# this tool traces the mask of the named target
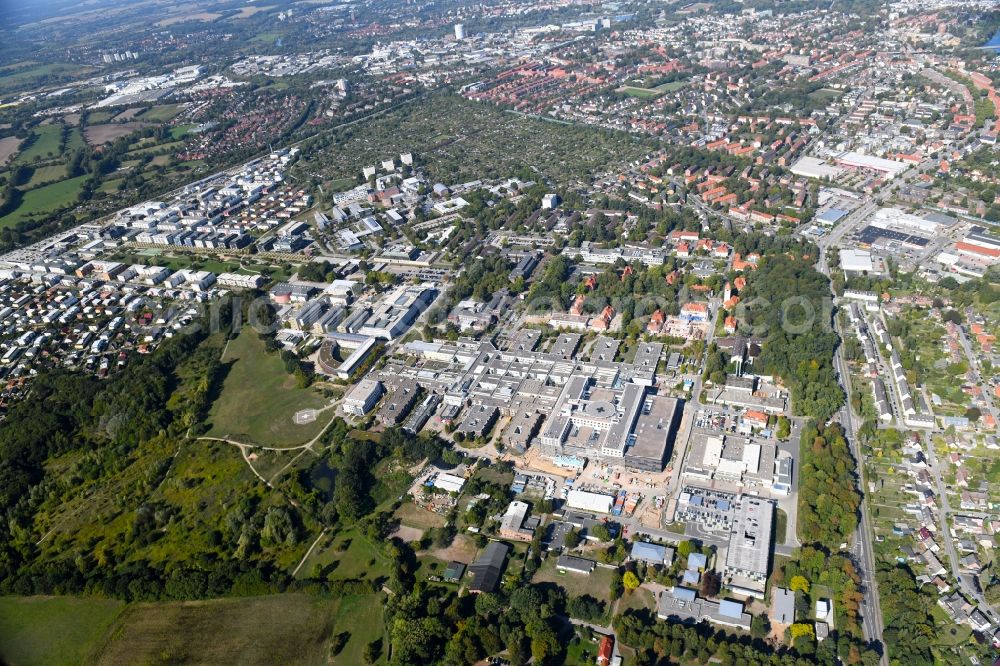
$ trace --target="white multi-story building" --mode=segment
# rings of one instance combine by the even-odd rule
[[[377,380],[366,378],[357,384],[347,395],[344,400],[343,407],[345,412],[357,416],[363,416],[371,410],[379,400],[383,393],[383,388],[381,382]]]

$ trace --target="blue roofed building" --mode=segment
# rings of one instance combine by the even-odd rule
[[[738,620],[743,615],[743,607],[742,603],[730,600],[723,600],[719,602],[718,611],[721,616],[731,619],[735,619]]]
[[[689,553],[687,561],[687,569],[698,571],[703,570],[707,568],[707,556],[701,553]]]
[[[669,565],[673,562],[674,550],[669,547],[641,541],[638,541],[633,544],[630,554],[630,558],[635,561],[641,561],[653,564]]]
[[[710,599],[698,598],[694,589],[675,586],[659,594],[657,605],[657,617],[661,620],[672,620],[694,625],[705,620],[714,624],[749,630],[752,618],[744,609],[743,604],[739,602],[728,600],[715,601]]]
[[[821,223],[832,225],[849,213],[846,210],[835,208],[829,208],[816,216],[816,220]]]

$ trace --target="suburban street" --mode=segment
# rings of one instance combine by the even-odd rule
[[[937,512],[945,549],[948,555],[949,567],[954,577],[958,581],[963,592],[976,600],[982,609],[989,614],[991,620],[997,622],[1000,618],[996,611],[972,582],[972,577],[962,575],[959,564],[959,559],[949,527],[949,517],[952,511],[947,494],[948,489],[941,476],[939,461],[933,443],[928,443],[926,451],[931,470],[934,477],[939,505]]]
[[[995,423],[1000,423],[1000,417],[989,386],[985,380],[980,368],[979,360],[972,347],[964,326],[957,326],[959,339],[965,355],[969,363],[969,367],[974,373],[976,381],[982,392],[982,397],[986,405],[988,410],[993,417]]]

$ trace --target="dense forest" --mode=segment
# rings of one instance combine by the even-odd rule
[[[763,373],[779,376],[790,390],[793,408],[796,414],[812,417],[824,424],[844,403],[845,395],[837,380],[833,365],[834,354],[840,339],[832,327],[829,280],[813,266],[813,254],[800,251],[796,253],[773,255],[766,255],[759,268],[750,275],[748,288],[750,292],[746,314],[751,334],[765,339],[760,361]]]
[[[798,523],[800,536],[805,543],[816,544],[828,551],[835,552],[847,540],[857,527],[861,496],[858,490],[855,470],[857,465],[840,425],[834,422],[822,429],[811,423],[802,432],[800,451],[800,483],[798,501]]]
[[[922,666],[936,663],[931,648],[938,630],[931,612],[935,604],[935,594],[922,588],[909,568],[903,565],[882,567],[877,573],[879,591],[885,622],[884,638],[892,663],[907,664],[911,666]]]

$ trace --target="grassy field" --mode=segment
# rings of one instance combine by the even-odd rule
[[[45,125],[40,125],[33,130],[33,140],[14,160],[14,164],[29,164],[36,159],[45,159],[58,157],[61,153],[60,148],[63,126],[57,123]]]
[[[582,634],[586,629],[575,629],[573,638],[566,646],[566,658],[565,662],[566,666],[588,666],[596,662],[596,658],[599,646],[598,642],[585,638]]]
[[[619,614],[631,609],[644,609],[652,611],[656,611],[656,601],[651,591],[641,587],[631,592],[626,592],[621,599],[617,608]]]
[[[24,66],[16,66],[9,69],[5,69],[3,74],[0,74],[0,91],[10,91],[37,85],[46,77],[57,77],[62,78],[82,75],[94,69],[86,66],[60,63],[54,63],[42,64],[30,63]]]
[[[5,216],[0,218],[0,228],[11,226],[33,214],[46,213],[72,205],[76,200],[84,182],[88,177],[87,175],[62,181],[38,188],[25,193],[21,204],[17,209]]]
[[[347,177],[333,180],[330,184],[330,189],[334,191],[342,191],[352,189],[356,184],[356,179]]]
[[[182,124],[171,128],[170,133],[173,139],[177,140],[189,132],[192,128],[197,127],[197,124]]]
[[[91,653],[124,607],[124,603],[112,600],[84,599],[65,597],[2,597],[0,601],[0,663],[22,666],[51,666],[82,663]]]
[[[25,185],[25,189],[33,189],[47,183],[60,180],[66,178],[66,165],[62,164],[55,164],[57,165],[39,167],[35,169],[31,178]]]
[[[222,528],[228,513],[234,507],[234,492],[241,497],[258,496],[263,506],[285,505],[279,494],[268,492],[245,463],[236,447],[220,442],[198,441],[182,446],[175,460],[170,474],[150,498],[175,508],[183,518],[174,529],[165,530],[163,536],[142,550],[141,556],[155,562],[167,562],[184,558],[186,553],[199,551],[210,552],[214,549],[210,542],[214,530]],[[316,533],[309,530],[303,531],[303,541],[290,548],[281,547],[270,551],[269,555],[278,565],[293,569],[308,547],[306,540],[313,539]],[[223,546],[223,552],[232,552],[232,544]]]
[[[624,93],[632,97],[643,99],[651,99],[657,97],[662,94],[652,89],[641,88],[629,86],[627,86],[617,89],[617,92]]]
[[[168,104],[166,105],[160,105],[151,107],[141,114],[141,119],[145,121],[163,122],[171,119],[181,112],[182,106],[178,104]]]
[[[410,502],[406,502],[395,512],[395,516],[404,525],[424,529],[444,526],[446,522],[445,517],[417,506]]]
[[[115,114],[115,112],[102,110],[97,111],[90,111],[87,117],[88,122],[91,124],[96,124],[109,121]]]
[[[563,574],[556,570],[556,557],[552,556],[546,559],[536,573],[532,582],[536,583],[545,582],[552,582],[564,588],[569,596],[573,597],[588,594],[600,600],[610,602],[610,585],[613,575],[613,570],[597,566],[591,574],[587,575],[568,572]]]
[[[828,104],[840,98],[841,94],[839,91],[823,88],[808,94],[808,97],[817,104],[822,105]]]
[[[506,471],[502,471],[501,469],[489,466],[479,466],[476,471],[473,477],[501,485],[508,485],[513,482],[514,476],[512,472]]]
[[[383,642],[382,661],[384,661],[386,642],[384,637],[383,606],[382,599],[377,595],[352,595],[340,599],[334,624],[334,633],[346,633],[350,636],[343,649],[333,660],[333,664],[343,664],[352,666],[365,663],[363,656],[365,645],[380,638]]]
[[[117,192],[119,187],[123,180],[124,179],[119,178],[106,181],[104,181],[98,189],[98,191],[108,193],[112,193]]]
[[[228,19],[241,19],[248,18],[258,13],[268,11],[275,8],[275,5],[270,5],[268,6],[263,6],[259,7],[255,6],[248,6],[240,8],[239,13],[229,16]]]
[[[236,448],[227,444],[202,441],[190,442],[178,447],[176,443],[158,441],[146,444],[130,456],[125,467],[114,474],[53,498],[37,513],[35,529],[49,537],[41,544],[41,558],[60,559],[77,550],[115,552],[122,561],[147,560],[167,567],[176,562],[188,562],[204,554],[230,558],[237,549],[236,537],[219,540],[214,531],[225,532],[226,518],[242,500],[253,501],[263,512],[272,506],[288,506],[282,495],[272,491],[255,476]],[[153,503],[175,516],[168,529],[163,529],[156,539],[142,545],[131,543],[126,548],[137,511],[124,509],[145,502]],[[271,545],[262,549],[262,554],[281,568],[292,569],[302,557],[317,532],[312,522],[302,515],[301,541],[294,544]],[[69,454],[48,463],[47,469],[54,479],[72,474],[82,460],[80,454]],[[170,469],[163,482],[151,492],[142,485],[152,469],[162,468],[169,461]]]
[[[271,446],[292,446],[305,443],[318,434],[329,419],[329,414],[322,414],[312,423],[300,425],[294,423],[293,416],[300,409],[324,407],[327,401],[314,389],[297,388],[295,377],[287,373],[278,355],[266,353],[263,342],[249,326],[235,340],[231,341],[223,361],[231,365],[220,395],[211,408],[209,416],[211,427],[209,436],[224,437]]]
[[[189,169],[196,172],[205,168],[205,161],[198,159],[195,160],[190,160],[178,163],[177,167],[183,167]]]
[[[299,576],[308,577],[318,574],[328,579],[351,579],[361,577],[376,578],[389,575],[389,561],[366,539],[353,529],[336,534],[325,536],[313,551],[299,572]]]
[[[149,153],[158,153],[164,150],[172,152],[184,145],[183,141],[177,140],[134,150],[127,153],[127,157],[132,158],[140,157]]]
[[[675,81],[671,82],[665,83],[655,87],[654,90],[662,92],[670,92],[675,91],[681,89],[687,85],[687,82],[683,81]]]
[[[298,539],[259,544],[251,555],[274,563],[277,568],[292,571],[320,530],[310,516],[290,505],[285,496],[262,483],[236,447],[227,443],[198,440],[180,442],[170,437],[155,437],[116,458],[116,466],[87,481],[69,482],[87,462],[89,452],[75,451],[46,460],[46,475],[59,485],[60,491],[48,494],[34,515],[33,532],[46,537],[40,540],[38,562],[73,559],[77,552],[112,558],[116,562],[150,561],[169,571],[174,565],[202,562],[201,558],[230,558],[239,552],[238,533],[229,528],[234,512],[245,513],[239,506],[244,502],[262,515],[279,506],[299,526]],[[191,355],[174,371],[179,385],[170,400],[181,403],[203,377],[210,357],[220,354],[225,335],[219,332],[205,341],[205,353]],[[155,507],[162,517],[171,516],[154,537],[140,542],[132,538],[134,528],[146,507]]]
[[[634,86],[624,86],[616,91],[641,99],[650,99],[658,97],[667,92],[679,90],[685,86],[686,82],[680,81],[676,81],[662,84],[653,88],[645,88]]]
[[[325,664],[338,602],[301,594],[284,594],[275,596],[171,603],[139,604],[129,607],[121,617],[112,635],[101,648],[95,663],[105,665],[187,663],[218,664]]]
[[[146,109],[143,107],[132,107],[134,108],[129,108],[122,111],[113,117],[112,122],[125,122],[133,119]]]
[[[250,41],[262,43],[270,45],[275,43],[282,35],[281,33],[273,32],[263,32],[255,35]]]
[[[212,12],[198,12],[189,14],[167,18],[156,23],[157,27],[165,27],[177,24],[196,21],[205,22],[211,22],[221,17],[221,14]]]
[[[124,122],[122,123],[111,123],[96,125],[94,124],[88,125],[84,132],[87,142],[92,145],[99,145],[113,141],[118,138],[129,135],[145,125],[139,122]]]

